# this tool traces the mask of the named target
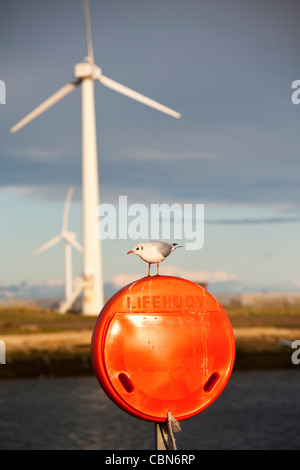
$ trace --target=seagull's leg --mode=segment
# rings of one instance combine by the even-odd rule
[[[149,262],[148,272],[148,276],[150,276],[150,269],[151,265]]]
[[[157,276],[159,276],[159,263],[157,263]]]

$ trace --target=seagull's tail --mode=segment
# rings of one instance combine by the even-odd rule
[[[172,246],[171,252],[173,252],[176,248],[183,247],[177,244],[178,243],[173,243]]]

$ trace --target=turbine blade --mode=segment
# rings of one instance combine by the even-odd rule
[[[68,221],[69,217],[69,213],[72,196],[74,191],[74,187],[70,187],[68,191],[65,203],[63,216],[62,227],[62,231],[67,231]]]
[[[81,281],[75,290],[72,294],[70,298],[65,300],[60,304],[59,309],[59,313],[66,313],[67,311],[72,305],[80,294],[84,287],[84,282],[82,278],[81,277]]]
[[[76,250],[77,249],[79,252],[83,252],[83,248],[82,246],[77,240],[73,239],[71,240],[70,241],[70,242]]]
[[[167,114],[175,118],[180,118],[181,114],[141,94],[113,80],[103,75],[99,79],[100,82],[107,87],[128,97],[144,104],[157,110]]]
[[[24,126],[37,117],[71,92],[81,83],[80,79],[66,85],[59,90],[42,103],[25,117],[14,126],[10,129],[11,133],[15,133]]]
[[[87,54],[87,58],[86,58],[88,62],[94,64],[94,59],[93,48],[91,30],[90,16],[89,11],[89,7],[88,0],[84,0],[84,9],[85,29],[86,36]]]
[[[35,250],[32,254],[33,256],[37,255],[46,250],[57,244],[61,239],[62,238],[61,235],[59,235],[50,240]]]

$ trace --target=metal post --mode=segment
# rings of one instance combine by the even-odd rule
[[[155,423],[155,446],[156,450],[169,450],[168,437],[168,428],[167,423]]]

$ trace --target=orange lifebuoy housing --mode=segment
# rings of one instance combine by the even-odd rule
[[[228,381],[233,368],[235,355],[235,341],[229,318],[217,300],[201,286],[184,279],[167,276],[154,276],[141,279],[124,287],[111,298],[101,311],[94,327],[91,349],[93,368],[100,385],[113,402],[126,412],[141,419],[157,422],[167,421],[168,410],[178,420],[186,419],[200,412],[210,405],[222,392]]]

